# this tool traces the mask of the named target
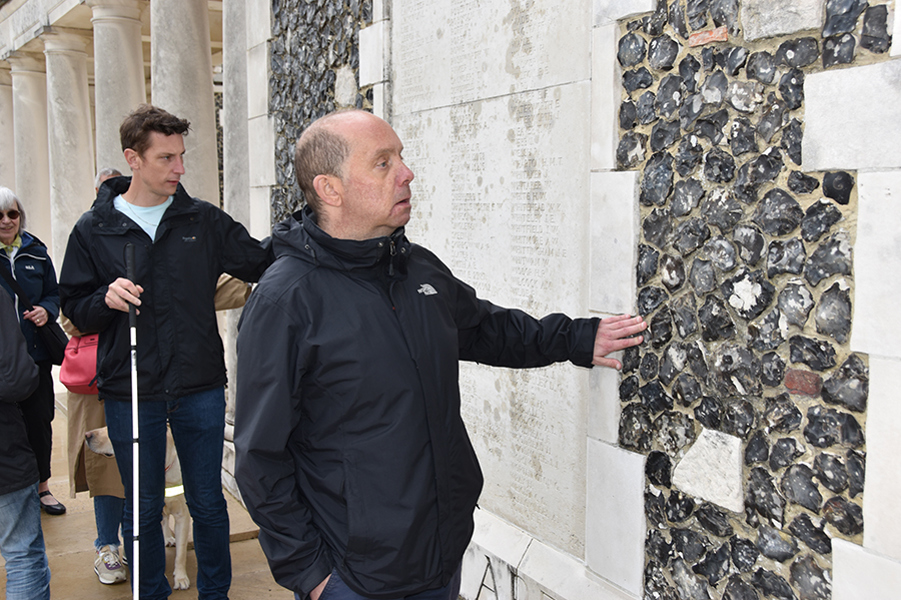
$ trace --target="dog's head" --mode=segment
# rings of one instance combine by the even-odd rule
[[[109,438],[107,428],[103,428],[92,430],[85,433],[85,439],[89,449],[96,453],[111,457],[114,456],[113,446]]]

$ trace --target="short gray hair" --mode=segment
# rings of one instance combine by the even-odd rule
[[[115,177],[122,176],[122,173],[118,170],[114,168],[110,167],[106,167],[99,170],[95,177],[94,182],[94,188],[98,190],[103,181],[111,177]]]
[[[26,214],[23,205],[13,191],[6,187],[0,186],[0,211],[7,211],[11,209],[15,209],[19,211],[20,215],[19,220],[19,229],[17,233],[20,234],[26,229]]]

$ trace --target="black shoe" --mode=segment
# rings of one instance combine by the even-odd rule
[[[53,504],[46,504],[41,501],[41,507],[47,514],[52,515],[61,515],[66,513],[66,507],[62,504],[57,501]],[[52,497],[52,493],[48,490],[39,493],[39,497],[50,496]]]

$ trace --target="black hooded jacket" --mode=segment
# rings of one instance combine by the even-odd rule
[[[226,385],[226,371],[214,306],[217,279],[225,271],[244,281],[256,282],[272,259],[270,250],[249,235],[243,226],[213,204],[190,197],[180,184],[152,239],[133,221],[113,207],[114,198],[128,190],[131,177],[119,177],[105,181],[91,210],[82,215],[71,232],[60,276],[62,311],[82,333],[100,332],[98,350],[98,385],[101,398],[123,401],[131,400],[129,314],[109,308],[104,300],[109,285],[119,277],[126,277],[125,249],[128,242],[135,246],[135,283],[143,287],[137,320],[137,358],[139,395],[142,401],[170,400]]]
[[[459,565],[473,532],[473,511],[482,487],[481,471],[460,414],[458,360],[510,367],[536,367],[567,360],[590,367],[598,319],[572,320],[560,313],[537,320],[521,311],[501,308],[479,298],[432,253],[407,241],[401,228],[389,237],[360,241],[336,240],[319,229],[308,209],[278,225],[272,234],[276,259],[249,299],[239,326],[235,439],[237,479],[246,504],[260,528],[260,541],[278,583],[306,595],[335,568],[350,588],[373,599],[401,597],[446,585]]]

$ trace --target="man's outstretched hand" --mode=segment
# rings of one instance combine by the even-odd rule
[[[629,337],[647,329],[647,324],[641,316],[619,315],[602,319],[597,330],[594,348],[593,364],[613,368],[619,370],[622,366],[619,360],[605,357],[610,353],[643,343],[643,336]]]

